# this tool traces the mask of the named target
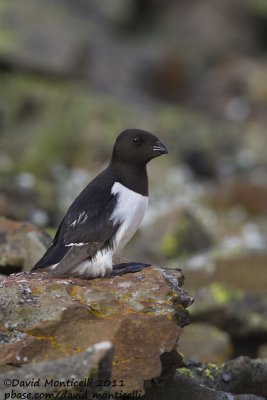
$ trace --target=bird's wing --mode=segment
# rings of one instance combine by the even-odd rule
[[[108,196],[105,196],[105,201],[102,200],[102,205],[99,201],[98,205],[90,201],[90,207],[84,207],[84,209],[72,207],[69,210],[66,216],[62,234],[63,240],[65,246],[78,245],[95,242],[107,243],[111,239],[117,228],[111,218],[112,215],[117,203],[117,195],[112,194],[110,190],[109,191]]]
[[[96,253],[102,247],[102,243],[92,242],[93,243],[86,244],[79,246],[71,246],[70,248],[62,259],[57,266],[50,271],[50,275],[57,276],[61,276],[67,274],[71,272],[82,262]]]
[[[60,238],[63,227],[65,223],[65,218],[67,217],[64,217],[61,222],[58,228],[54,237],[45,253],[36,263],[31,270],[31,271],[35,271],[37,269],[46,267],[52,265],[56,263],[63,257],[66,252],[64,245],[62,245]]]
[[[51,270],[51,274],[55,276],[71,273],[80,263],[89,258],[93,259],[96,253],[104,247],[113,247],[113,238],[119,226],[119,223],[115,223],[110,218],[116,206],[117,195],[111,195],[103,208],[97,208],[98,212],[93,211],[93,208],[87,211],[80,209],[78,213],[75,209],[70,209],[66,216],[59,235],[61,238],[67,251],[64,256],[57,265]]]

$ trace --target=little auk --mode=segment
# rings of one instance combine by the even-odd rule
[[[52,243],[41,259],[36,263],[31,271],[37,270],[47,272],[52,276],[65,277],[95,278],[112,275],[114,269],[119,275],[128,272],[135,272],[150,264],[133,263],[113,265],[112,256],[125,246],[137,230],[143,218],[148,205],[148,179],[146,165],[150,160],[168,152],[166,146],[153,134],[143,130],[135,129],[127,129],[118,136],[114,145],[111,160],[107,168],[91,181],[72,203],[58,228]]]

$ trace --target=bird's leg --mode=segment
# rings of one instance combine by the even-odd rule
[[[138,262],[128,262],[126,263],[122,263],[113,265],[113,270],[109,276],[113,277],[114,276],[119,276],[128,273],[133,273],[142,271],[143,269],[148,267],[152,265],[150,264],[149,264]]]

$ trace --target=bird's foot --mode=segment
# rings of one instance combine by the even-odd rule
[[[122,263],[113,265],[113,270],[109,276],[111,277],[115,276],[119,276],[128,273],[134,273],[142,271],[143,269],[148,267],[152,265],[150,264],[149,264],[138,262],[130,262],[128,263]]]

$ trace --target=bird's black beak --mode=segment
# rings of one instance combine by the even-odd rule
[[[168,150],[167,148],[162,142],[158,141],[157,141],[153,147],[152,149],[156,152],[160,154],[160,155],[163,154],[168,154]]]

